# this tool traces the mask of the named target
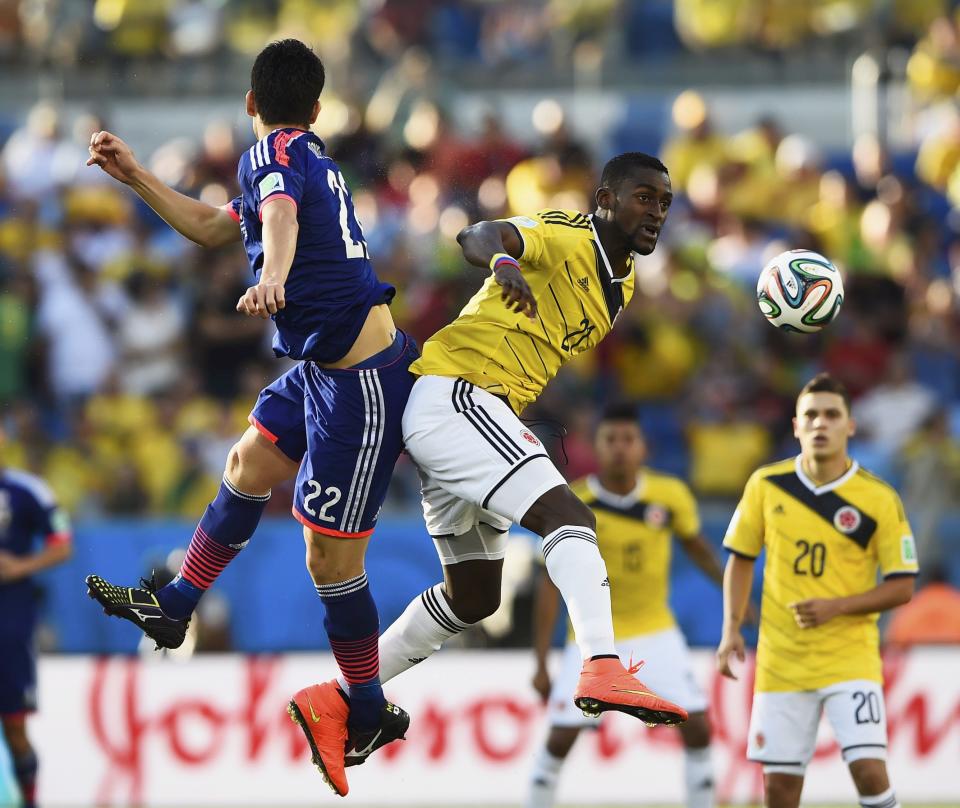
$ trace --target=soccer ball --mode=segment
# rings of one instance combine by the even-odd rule
[[[842,281],[839,271],[827,258],[815,252],[800,249],[783,252],[766,264],[759,277],[757,287],[757,299],[760,310],[772,325],[786,331],[808,333],[817,332],[832,321],[840,310],[844,295]]]

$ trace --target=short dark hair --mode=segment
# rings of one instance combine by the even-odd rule
[[[251,71],[251,88],[258,113],[263,122],[269,124],[287,123],[296,124],[309,124],[313,108],[323,89],[325,81],[325,71],[322,61],[307,45],[297,39],[285,39],[270,43],[257,56]]]
[[[667,168],[657,157],[641,152],[626,152],[611,158],[604,166],[601,177],[601,187],[613,189],[617,188],[623,180],[630,176],[638,169],[650,169],[669,175]]]
[[[851,407],[851,401],[849,393],[845,385],[826,371],[818,374],[805,384],[798,395],[798,399],[804,395],[810,393],[825,392],[837,394],[842,398],[849,414]]]
[[[618,401],[607,405],[602,411],[598,424],[609,422],[630,422],[640,428],[637,408],[636,404],[630,402]]]

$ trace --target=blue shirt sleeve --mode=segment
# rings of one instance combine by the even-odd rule
[[[35,533],[43,537],[46,541],[51,542],[69,541],[71,537],[71,527],[69,517],[65,510],[59,506],[50,488],[42,481],[37,479],[29,490],[32,509],[32,522]]]
[[[305,171],[303,150],[295,147],[296,140],[305,133],[280,130],[259,141],[250,151],[249,156],[251,169],[250,184],[253,194],[253,201],[258,215],[262,220],[262,207],[269,200],[277,198],[287,198],[299,208],[302,200]]]

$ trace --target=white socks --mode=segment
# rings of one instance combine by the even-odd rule
[[[551,808],[554,804],[560,771],[565,759],[553,757],[543,745],[535,758],[534,766],[532,770],[527,799],[525,803],[525,808]]]
[[[379,644],[380,666],[380,681],[384,683],[436,652],[447,639],[470,627],[455,616],[443,592],[443,583],[438,583],[414,599],[399,618],[382,634]]]
[[[688,748],[684,749],[685,755],[684,775],[686,790],[686,808],[714,808],[714,780],[709,746],[695,749]]]
[[[563,526],[544,537],[542,546],[547,572],[563,597],[583,660],[599,655],[617,655],[613,632],[609,584],[606,568],[599,551],[595,531],[583,526]]]
[[[700,749],[685,749],[685,764],[686,808],[714,808],[714,782],[709,747]],[[555,802],[560,772],[565,759],[553,757],[544,745],[537,753],[531,773],[527,798],[523,808],[552,808]],[[880,808],[882,806],[870,804],[868,808]],[[880,796],[872,799],[879,799],[885,795]],[[885,803],[882,808],[888,808]]]
[[[864,808],[900,808],[900,804],[892,787],[878,795],[868,796],[860,795],[859,798],[860,805]]]

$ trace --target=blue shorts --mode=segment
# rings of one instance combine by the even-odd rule
[[[270,385],[260,395],[249,421],[289,457],[300,463],[292,512],[301,523],[317,532],[340,537],[364,537],[372,533],[397,458],[402,448],[401,417],[415,378],[407,369],[420,355],[414,340],[399,331],[396,343],[381,354],[349,369],[327,369],[305,360]]]
[[[36,660],[32,632],[30,637],[5,638],[0,641],[0,657],[4,661],[0,665],[0,716],[10,716],[35,711],[37,706],[36,669]]]

